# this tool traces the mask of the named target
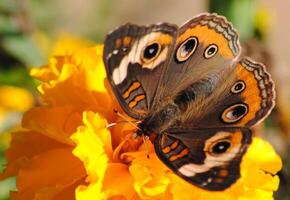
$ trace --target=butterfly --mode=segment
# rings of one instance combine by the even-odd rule
[[[163,23],[146,26],[140,26],[128,23],[119,27],[108,34],[104,43],[103,59],[105,64],[107,76],[113,91],[120,105],[128,116],[141,121],[138,125],[137,134],[152,137],[156,154],[162,162],[180,177],[194,185],[207,190],[218,191],[227,189],[240,178],[240,165],[242,158],[251,142],[253,136],[250,128],[260,122],[269,115],[275,104],[275,97],[274,84],[263,64],[254,61],[247,57],[240,57],[241,50],[238,33],[226,18],[215,14],[204,13],[191,19],[180,27],[173,24]]]

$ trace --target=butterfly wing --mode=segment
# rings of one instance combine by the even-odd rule
[[[203,14],[190,20],[179,29],[174,51],[162,78],[160,82],[156,96],[156,110],[159,106],[159,102],[165,99],[169,99],[180,108],[182,114],[177,120],[182,126],[195,127],[200,127],[251,126],[258,123],[270,113],[274,106],[275,94],[273,81],[263,65],[255,62],[248,58],[239,58],[240,50],[240,46],[237,33],[231,24],[224,17],[213,14]]]
[[[165,23],[147,26],[139,26],[131,24],[127,24],[120,27],[108,34],[105,40],[104,53],[103,58],[105,65],[108,79],[119,102],[124,110],[128,115],[137,119],[142,119],[147,115],[150,110],[153,98],[155,94],[159,80],[164,69],[167,65],[169,54],[171,54],[176,38],[177,26]]]
[[[158,87],[159,89],[156,95],[156,107],[159,107],[158,103],[164,99],[173,99],[181,103],[184,99],[193,98],[197,94],[205,96],[209,95],[212,91],[216,89],[216,84],[221,78],[223,74],[228,68],[232,68],[240,53],[240,47],[238,34],[231,24],[224,17],[214,14],[210,14],[206,13],[192,19],[187,22],[179,29],[174,51],[169,62]],[[190,86],[194,86],[194,91],[191,93],[184,94],[183,91]],[[211,78],[211,84],[204,84],[203,81]]]
[[[186,104],[186,109],[180,119],[184,126],[195,127],[217,127],[236,126],[241,127],[243,126],[250,127],[262,121],[272,110],[275,104],[275,94],[273,81],[263,65],[255,62],[248,58],[242,58],[239,62],[235,64],[235,67],[224,72],[223,79],[216,83],[216,89],[206,97],[201,96],[183,103]],[[210,78],[209,80],[204,82],[204,84],[211,84]],[[183,92],[188,90],[193,91],[190,87]]]
[[[250,130],[246,128],[227,128],[205,129],[190,129],[178,128],[180,129],[170,130],[163,134],[159,134],[155,140],[154,143],[156,153],[161,160],[180,177],[193,184],[204,189],[217,191],[226,189],[234,183],[240,178],[240,163],[242,158],[245,153],[248,146],[251,142],[252,135]]]
[[[192,19],[186,23],[178,30],[176,26],[167,24],[152,25],[148,27],[139,26],[128,24],[120,27],[108,35],[105,41],[104,56],[104,61],[106,68],[107,76],[118,99],[124,110],[132,117],[142,119],[149,114],[160,108],[162,103],[173,100],[177,103],[181,103],[185,100],[195,98],[196,94],[206,96],[216,89],[216,84],[220,79],[222,73],[229,68],[233,67],[237,57],[240,53],[240,46],[237,32],[232,26],[224,17],[213,14],[203,14]],[[151,60],[149,56],[147,60],[144,52],[151,52],[156,52]],[[190,86],[194,86],[194,91],[185,93],[183,92]],[[211,78],[211,84],[204,84],[203,81]],[[154,48],[160,49],[155,51]]]

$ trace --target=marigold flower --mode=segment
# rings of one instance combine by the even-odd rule
[[[76,199],[80,200],[93,199],[239,199],[272,199],[273,193],[278,188],[279,180],[275,174],[281,169],[281,159],[275,152],[270,144],[258,138],[254,138],[253,143],[244,157],[241,168],[241,178],[229,189],[219,192],[206,191],[189,184],[174,174],[157,158],[152,143],[147,142],[150,158],[147,159],[145,145],[141,139],[133,139],[134,127],[127,123],[119,124],[111,128],[105,128],[108,124],[120,120],[112,110],[120,107],[111,93],[105,78],[105,71],[102,60],[102,46],[91,48],[78,50],[51,58],[48,65],[32,70],[31,74],[42,82],[38,88],[43,102],[41,106],[33,108],[24,115],[22,123],[23,129],[13,134],[12,143],[6,154],[8,161],[7,169],[0,175],[1,179],[11,176],[17,176],[17,190],[11,194],[12,199]]]

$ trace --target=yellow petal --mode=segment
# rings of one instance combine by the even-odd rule
[[[260,168],[265,171],[274,174],[281,170],[282,166],[282,161],[278,154],[275,151],[271,145],[267,142],[266,141],[256,137],[255,136],[251,145],[246,154],[244,159],[248,160],[250,164],[254,164],[259,165]]]
[[[154,152],[153,145],[149,142],[147,142],[147,147],[149,150],[149,159],[147,157],[144,144],[139,150],[141,151],[124,153],[123,157],[124,156],[130,156],[134,158],[131,165],[129,169],[134,179],[134,187],[139,196],[144,199],[156,198],[160,198],[164,199],[168,198],[167,188],[170,182],[169,178],[167,177],[167,173],[169,172],[168,168],[159,160]]]
[[[34,102],[32,94],[31,94],[26,90],[22,88],[10,86],[1,86],[0,89],[0,107],[5,108],[5,110],[10,111],[16,111],[23,112],[27,110],[32,106]]]
[[[51,52],[48,54],[55,55],[63,55],[68,53],[68,54],[86,47],[90,47],[94,45],[95,44],[91,41],[83,39],[71,34],[62,32],[63,33],[58,34],[57,38],[54,41],[54,43],[51,48],[50,46]]]
[[[77,190],[76,195],[77,199],[92,199],[93,195],[98,199],[103,199],[105,194],[101,193],[102,183],[107,166],[109,160],[112,155],[111,143],[110,132],[105,128],[107,124],[106,120],[99,115],[92,112],[85,112],[83,115],[83,120],[84,126],[79,127],[77,132],[71,137],[76,143],[77,145],[73,152],[74,154],[82,160],[86,169],[88,176],[87,180],[90,184],[87,186],[79,186]]]

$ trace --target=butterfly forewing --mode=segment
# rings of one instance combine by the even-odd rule
[[[179,99],[187,95],[183,93],[184,90],[191,87],[195,97],[209,95],[216,87],[218,81],[223,78],[223,75],[228,68],[233,68],[234,63],[240,52],[240,45],[238,39],[238,34],[231,24],[223,17],[213,14],[203,14],[190,20],[180,27],[175,45],[175,49],[169,62],[169,66],[163,75],[159,87],[166,88],[157,93],[157,99],[175,98]]]
[[[155,94],[159,80],[162,76],[163,70],[167,66],[168,56],[172,51],[173,46],[175,42],[177,26],[164,23],[163,24],[147,26],[139,26],[131,24],[124,25],[109,33],[105,41],[104,54],[104,61],[106,68],[107,76],[114,91],[122,107],[127,114],[137,119],[143,119],[150,111],[152,100]]]

